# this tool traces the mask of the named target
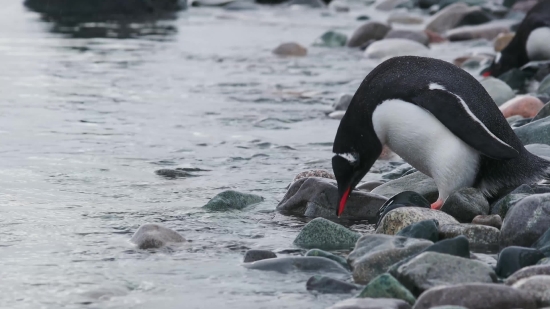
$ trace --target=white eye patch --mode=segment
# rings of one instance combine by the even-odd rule
[[[499,63],[502,56],[503,55],[499,52],[500,53],[497,53],[494,61],[495,63]]]
[[[357,153],[344,153],[340,154],[336,154],[339,156],[347,160],[350,164],[354,165],[357,161],[358,162],[359,157]]]

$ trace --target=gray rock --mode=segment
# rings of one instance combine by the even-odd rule
[[[300,6],[304,6],[314,8],[322,8],[326,7],[325,3],[323,1],[319,0],[292,0],[288,2],[287,5],[292,6],[296,6],[294,5]]]
[[[299,173],[295,176],[292,182],[296,182],[298,180],[305,178],[313,177],[324,178],[335,180],[335,176],[330,172],[325,170],[307,170]]]
[[[471,253],[471,258],[478,261],[483,263],[489,266],[494,269],[496,268],[497,264],[497,260],[492,256],[487,254],[477,253]]]
[[[349,274],[349,271],[347,270],[339,264],[331,260],[321,257],[301,257],[286,257],[271,259],[266,259],[250,263],[246,263],[242,265],[249,269],[268,271],[273,271],[281,273],[288,273],[297,271],[308,272],[321,272],[325,273],[327,272],[343,274]]]
[[[535,265],[533,266],[525,267],[521,269],[514,273],[506,279],[504,283],[507,285],[512,285],[519,281],[519,280],[527,278],[534,276],[541,275],[550,276],[550,265]]]
[[[495,228],[500,229],[502,225],[502,218],[498,215],[478,215],[472,220],[472,224],[483,225],[495,227]]]
[[[417,296],[427,290],[437,286],[470,283],[491,283],[496,282],[497,277],[492,268],[484,264],[474,260],[433,252],[424,252],[401,266],[396,271],[396,278]]]
[[[389,198],[403,191],[414,191],[420,194],[430,202],[435,202],[438,197],[438,190],[433,179],[419,172],[415,172],[395,180],[390,181],[372,190],[372,193],[384,196]]]
[[[501,277],[505,278],[511,275],[522,268],[534,265],[545,256],[539,251],[537,249],[513,246],[504,248],[499,254],[496,269],[496,273]]]
[[[320,37],[315,41],[313,45],[315,46],[328,47],[340,47],[345,46],[345,45],[347,41],[347,36],[344,34],[334,31],[327,31]]]
[[[378,41],[374,42],[367,47],[364,53],[366,57],[375,59],[379,59],[387,57],[391,57],[411,55],[415,55],[419,56],[426,55],[429,49],[424,45],[415,41],[399,38],[392,38],[390,39],[385,39]]]
[[[172,243],[181,243],[187,241],[179,233],[163,226],[156,224],[144,224],[138,228],[130,240],[130,242],[136,244],[139,249],[150,249],[159,248],[163,247]]]
[[[75,0],[71,1],[59,0],[25,0],[24,3],[28,8],[37,12],[55,16],[70,16],[68,17],[83,16],[87,17],[94,16],[116,15],[131,16],[145,16],[149,15],[154,16],[163,13],[175,12],[187,8],[187,1],[181,0],[175,0],[141,1],[141,0],[95,1]]]
[[[370,182],[362,183],[356,187],[356,190],[363,190],[369,192],[381,185],[385,183],[381,181],[372,181]]]
[[[543,105],[545,106],[537,113],[537,115],[531,120],[534,121],[550,116],[550,104],[546,103],[548,104]]]
[[[345,268],[349,269],[349,265],[347,264],[347,260],[343,257],[318,249],[312,249],[307,252],[306,252],[305,256],[317,256],[327,258],[332,260],[340,264]]]
[[[411,307],[409,304],[401,300],[395,299],[388,299],[380,298],[376,299],[370,298],[352,298],[340,302],[326,309],[410,309]]]
[[[538,240],[546,231],[550,225],[550,193],[533,195],[525,198],[512,207],[509,211],[503,222],[501,230],[501,237],[500,244],[502,247],[513,246],[511,245],[529,247]]]
[[[277,258],[276,254],[271,251],[267,250],[248,250],[245,254],[243,262],[246,263],[258,261],[260,260],[272,258]]]
[[[342,119],[345,114],[345,111],[335,111],[331,113],[328,116],[329,118],[338,120]]]
[[[445,201],[441,209],[444,212],[452,216],[460,222],[465,223],[472,222],[473,218],[479,215],[488,215],[490,208],[488,201],[480,191],[474,188],[463,188],[451,194]]]
[[[550,257],[550,227],[533,245],[532,247],[537,249],[541,251],[546,257]]]
[[[406,288],[397,280],[389,274],[385,273],[375,278],[365,286],[363,290],[359,293],[358,298],[386,298],[399,299],[403,300],[412,305],[414,305],[416,299],[407,288]]]
[[[462,306],[471,309],[485,309],[489,308],[510,309],[520,308],[525,309],[535,309],[536,305],[532,298],[523,292],[508,286],[497,284],[470,283],[458,285],[438,287],[428,290],[419,297],[413,309],[428,309],[436,306],[447,305],[453,305]]]
[[[390,11],[401,5],[405,3],[409,1],[407,0],[383,0],[375,6],[375,9],[382,11]]]
[[[218,194],[210,200],[207,204],[203,206],[204,209],[212,211],[220,211],[237,210],[241,210],[246,207],[252,205],[262,202],[264,198],[260,196],[252,194],[243,193],[231,190],[229,190]]]
[[[547,75],[541,82],[537,91],[538,94],[550,95],[550,75]]]
[[[315,291],[324,294],[344,294],[349,293],[355,291],[359,289],[359,287],[351,283],[328,277],[324,276],[313,276],[306,282],[306,289],[309,291]]]
[[[420,31],[416,31],[399,29],[392,29],[385,37],[384,39],[390,39],[394,38],[405,39],[417,42],[426,46],[430,45],[429,44],[429,39],[428,35],[424,32]]]
[[[446,37],[451,41],[459,41],[479,39],[493,40],[498,35],[501,33],[505,33],[510,32],[510,24],[504,24],[501,22],[496,23],[489,23],[480,25],[468,26],[464,26],[453,29],[446,32]]]
[[[372,21],[370,21],[357,28],[350,38],[347,43],[347,47],[359,47],[371,40],[379,40],[383,38],[387,34],[391,28],[388,25]]]
[[[299,44],[294,42],[287,42],[289,43],[284,43],[275,48],[272,52],[276,55],[281,56],[295,56],[299,57],[308,55],[307,54],[307,49]]]
[[[338,189],[335,181],[329,179],[312,177],[298,180],[292,184],[276,209],[283,214],[292,215],[297,215],[311,217],[323,217],[336,219],[336,209],[339,199]],[[341,218],[346,219],[374,219],[378,210],[384,203],[388,199],[379,195],[355,190],[349,198]]]
[[[550,146],[545,144],[530,144],[525,146],[526,149],[530,152],[540,157],[542,157],[548,160],[550,160]],[[550,104],[545,105],[550,107]]]
[[[528,295],[536,301],[538,307],[550,306],[550,276],[546,275],[537,275],[528,278],[522,279],[514,284],[513,287],[523,292]]]
[[[396,236],[401,236],[420,239],[424,239],[429,240],[436,243],[439,239],[438,222],[435,220],[424,220],[410,225],[404,228],[397,233]]]
[[[403,24],[422,24],[424,21],[422,17],[418,15],[404,12],[398,12],[391,14],[388,18],[387,22],[390,24],[394,23]]]
[[[550,258],[546,257],[548,258],[545,258],[541,259],[538,263],[537,261],[537,265],[550,265]]]
[[[440,306],[429,308],[432,309],[468,309],[468,308],[460,306],[454,306],[451,305],[447,306]]]
[[[529,123],[518,128],[513,130],[524,145],[533,144],[543,144],[550,145],[550,117],[546,117]]]
[[[480,83],[485,89],[498,106],[515,97],[515,94],[511,88],[504,82],[496,78],[489,77],[484,79]]]
[[[349,249],[353,248],[355,244],[361,235],[350,230],[338,224],[323,218],[316,218],[304,226],[294,241],[295,245],[302,248],[311,249],[316,248],[324,250],[328,250]]]
[[[505,218],[509,210],[520,201],[526,197],[535,194],[535,193],[529,185],[523,185],[513,190],[511,193],[510,193],[499,200],[492,206],[491,210],[491,214],[498,214],[501,218]]]
[[[374,234],[362,236],[357,242],[355,248],[348,257],[348,264],[352,267],[354,281],[358,283],[367,283],[379,275],[387,271],[391,265],[401,260],[419,252],[432,244],[430,241],[404,237]]]
[[[351,102],[353,95],[347,94],[341,94],[335,101],[333,105],[331,106],[337,111],[343,111],[347,110],[348,107]]]
[[[441,239],[453,238],[462,235],[468,239],[471,247],[475,249],[493,249],[498,248],[499,244],[500,231],[494,227],[481,225],[467,224],[448,224],[444,225],[440,224],[439,231],[439,235]]]
[[[467,14],[473,11],[480,10],[479,8],[474,7],[472,8],[463,3],[456,3],[446,7],[434,15],[428,20],[426,28],[428,30],[439,33],[444,33],[444,32],[457,26]]]
[[[406,163],[401,165],[390,171],[383,174],[382,175],[382,179],[387,180],[394,180],[402,177],[406,175],[406,174],[413,173],[415,170],[410,164]]]
[[[426,208],[414,207],[403,207],[392,210],[385,215],[380,222],[375,233],[382,234],[394,235],[404,228],[414,223],[426,220],[438,220],[439,225],[458,224],[458,221],[449,215],[443,212]]]

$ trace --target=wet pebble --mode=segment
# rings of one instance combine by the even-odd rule
[[[530,118],[535,117],[544,106],[544,103],[535,97],[526,95],[527,96],[518,96],[502,104],[499,108],[503,114],[507,118],[511,116],[519,115],[525,118]]]
[[[504,82],[495,78],[489,77],[484,79],[480,83],[485,89],[498,106],[515,97],[515,94],[511,88]]]
[[[429,240],[436,243],[439,239],[438,222],[432,219],[433,220],[426,220],[414,223],[404,228],[397,233],[396,236],[401,236],[420,239],[424,239]]]
[[[406,227],[414,223],[429,220],[437,220],[440,225],[458,224],[458,221],[451,216],[443,212],[426,208],[414,207],[402,207],[390,211],[381,219],[375,233],[381,234],[394,235]]]
[[[280,257],[282,258],[266,259],[250,263],[243,264],[243,266],[249,269],[268,271],[273,271],[281,273],[288,273],[296,271],[309,272],[315,272],[347,274],[350,273],[339,264],[331,260],[320,257]]]
[[[210,211],[222,211],[237,210],[241,210],[251,205],[257,204],[263,201],[265,199],[262,197],[257,195],[238,192],[238,191],[229,190],[220,193],[213,197],[203,208]]]
[[[181,243],[187,241],[179,233],[163,226],[156,224],[144,224],[138,228],[138,229],[129,241],[133,243],[140,249],[152,249],[159,248],[163,247],[172,243]]]
[[[343,118],[345,114],[345,111],[335,111],[331,113],[328,116],[329,118],[339,120]]]
[[[315,46],[330,47],[340,47],[345,46],[345,45],[347,41],[347,37],[346,35],[339,32],[333,31],[327,31],[317,39],[314,43]]]
[[[424,20],[421,16],[409,13],[398,12],[394,13],[393,13],[388,17],[387,22],[390,24],[394,23],[403,24],[422,24]]]
[[[478,215],[472,220],[472,224],[474,224],[490,226],[500,229],[502,225],[502,220],[500,216],[498,215]]]
[[[545,257],[541,252],[536,249],[515,246],[511,246],[505,248],[499,253],[496,270],[497,274],[501,277],[506,278],[522,268],[534,265],[541,259]]]
[[[499,244],[500,231],[496,228],[490,226],[470,224],[448,224],[444,225],[440,223],[439,232],[439,236],[444,239],[458,237],[456,236],[463,235],[468,239],[471,247],[476,249],[481,248],[489,248],[493,249],[498,248]]]
[[[493,40],[498,34],[503,33],[509,32],[509,26],[501,23],[489,23],[485,24],[470,26],[464,26],[453,29],[446,32],[446,37],[451,41],[459,41],[479,39]]]
[[[550,225],[550,194],[538,194],[527,197],[518,202],[515,206],[510,209],[503,222],[501,230],[501,239],[500,243],[502,247],[515,246],[523,246],[528,247],[534,244],[547,230]]]
[[[245,253],[243,262],[246,263],[253,262],[266,259],[273,258],[277,258],[276,254],[271,251],[267,250],[249,250]]]
[[[347,110],[347,109],[350,104],[353,97],[353,95],[347,94],[341,94],[334,102],[332,106],[336,111],[343,111]]]
[[[352,298],[340,302],[326,309],[411,309],[411,306],[403,300],[378,298],[379,299],[367,298]]]
[[[535,265],[533,266],[525,267],[517,271],[511,275],[506,279],[504,283],[507,285],[512,285],[519,281],[519,280],[527,278],[538,275],[545,275],[550,276],[550,265]]]
[[[409,290],[402,285],[399,281],[389,274],[385,273],[376,277],[367,284],[359,294],[357,297],[360,298],[383,298],[400,299],[410,304],[410,305],[414,305],[416,299]]]
[[[441,209],[444,212],[452,216],[460,222],[471,222],[474,217],[480,215],[485,215],[489,213],[490,209],[488,201],[480,191],[474,188],[463,188],[452,193],[445,201]]]
[[[306,289],[309,291],[315,291],[324,294],[345,294],[353,292],[360,289],[357,285],[350,283],[337,279],[329,277],[317,275],[318,276],[312,276],[306,283]]]
[[[307,251],[305,255],[306,256],[315,256],[322,257],[333,260],[334,261],[340,264],[344,267],[349,269],[349,266],[346,259],[342,257],[323,250],[317,249],[312,249],[308,251]]]
[[[415,55],[419,56],[427,54],[428,49],[425,45],[411,40],[399,38],[392,38],[390,39],[384,39],[380,41],[376,41],[369,45],[365,51],[364,55],[369,58],[380,59],[380,58],[401,56],[410,55]]]
[[[383,38],[389,31],[391,27],[385,24],[373,21],[369,21],[358,28],[354,32],[348,41],[347,44],[348,47],[359,47],[371,40],[379,40]]]
[[[307,49],[299,44],[294,42],[290,42],[286,43],[283,43],[273,50],[274,55],[285,56],[298,56],[298,57],[307,55]]]
[[[390,11],[405,3],[409,1],[410,0],[382,0],[382,1],[377,4],[376,3],[375,9],[382,11]]]
[[[316,218],[305,225],[293,242],[296,246],[307,249],[311,248],[326,250],[352,249],[357,241],[361,235],[346,228],[338,224],[323,218]]]
[[[438,33],[442,33],[455,27],[459,24],[466,14],[480,9],[476,7],[469,8],[466,4],[462,3],[456,3],[446,7],[432,16],[427,23],[426,29]]]
[[[530,74],[517,68],[514,68],[498,76],[498,79],[502,80],[514,90],[523,91],[526,85],[526,83],[530,76]],[[529,118],[530,118],[534,116],[530,116]]]
[[[430,42],[430,40],[428,36],[425,32],[421,31],[417,31],[398,29],[393,29],[386,35],[384,39],[392,39],[394,38],[405,39],[417,42],[426,46],[428,46]]]
[[[388,182],[372,190],[372,193],[381,195],[389,198],[403,191],[413,191],[418,193],[429,201],[435,201],[438,196],[438,190],[433,179],[419,172],[415,172],[410,174]]]

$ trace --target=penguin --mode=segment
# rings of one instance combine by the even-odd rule
[[[501,52],[497,54],[492,64],[481,73],[484,77],[493,76],[497,77],[511,69],[520,67],[531,61],[535,61],[550,60],[550,0],[540,0],[527,14],[519,26],[514,37],[506,47]]]
[[[452,64],[436,59],[412,56],[390,58],[379,65],[367,75],[354,95],[348,108],[339,125],[333,145],[332,167],[337,182],[339,194],[338,217],[343,213],[349,195],[370,169],[381,153],[383,145],[387,146],[419,171],[433,178],[437,186],[439,195],[437,201],[429,206],[433,209],[440,209],[447,197],[455,191],[465,187],[477,187],[487,198],[494,197],[504,190],[547,178],[550,162],[532,154],[526,150],[492,99],[480,83],[470,74]]]

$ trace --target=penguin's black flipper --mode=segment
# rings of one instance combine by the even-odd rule
[[[422,91],[412,98],[413,103],[427,110],[433,115],[454,134],[470,146],[484,155],[491,158],[500,160],[516,158],[519,154],[518,151],[504,142],[492,133],[471,111],[466,103],[458,96],[444,89],[431,89]]]

